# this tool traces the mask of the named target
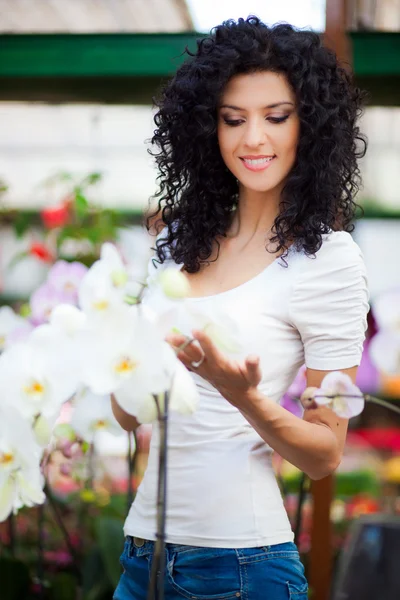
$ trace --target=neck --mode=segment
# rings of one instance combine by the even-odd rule
[[[279,207],[281,190],[273,191],[267,193],[241,188],[239,188],[239,195],[238,206],[233,218],[231,226],[228,233],[228,237],[238,237],[250,239],[258,236],[263,237],[267,236],[279,212]]]

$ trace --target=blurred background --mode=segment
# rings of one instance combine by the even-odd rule
[[[400,0],[147,0],[0,0],[0,305],[0,349],[19,337],[22,324],[43,322],[57,301],[46,282],[56,262],[93,264],[104,240],[117,243],[134,279],[143,280],[152,242],[141,224],[155,190],[157,173],[147,151],[153,130],[152,97],[182,61],[185,45],[193,49],[199,36],[224,20],[255,14],[268,24],[283,21],[319,32],[323,39],[354,72],[357,83],[368,92],[368,104],[359,126],[369,139],[369,149],[361,164],[364,185],[356,200],[365,209],[352,234],[363,251],[369,275],[371,302],[368,334],[357,382],[362,390],[400,406]],[[117,560],[122,548],[122,522],[146,465],[150,427],[141,427],[137,437],[98,431],[95,436],[62,443],[52,455],[48,473],[51,498],[43,509],[25,509],[0,526],[0,579],[2,600],[41,598],[101,600],[109,599],[121,571]],[[385,408],[368,403],[363,413],[351,421],[345,455],[335,476],[308,486],[296,469],[276,458],[277,473],[310,582],[312,599],[399,600],[400,584],[389,568],[383,579],[369,578],[385,552],[400,550],[400,418]],[[284,399],[289,410],[299,410],[293,394]],[[68,406],[62,420],[69,423]]]

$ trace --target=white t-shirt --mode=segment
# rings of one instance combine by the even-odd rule
[[[258,389],[277,403],[290,385],[301,365],[320,370],[340,370],[360,364],[368,309],[367,279],[361,251],[347,232],[332,232],[323,236],[322,246],[313,259],[291,247],[285,265],[280,257],[257,276],[233,289],[210,296],[185,299],[187,309],[226,315],[235,321],[242,348],[241,355],[259,354],[263,377]],[[168,466],[166,539],[170,543],[227,548],[255,547],[293,541],[293,535],[271,464],[272,450],[254,430],[238,410],[219,394],[215,388],[197,374],[192,373],[200,395],[199,409],[191,416],[170,413]],[[159,434],[154,425],[147,470],[125,523],[124,534],[154,540],[156,529],[156,496]],[[155,274],[167,266],[182,267],[169,260],[156,270],[150,260],[149,283],[145,303],[156,311],[164,311],[162,296],[156,291]]]

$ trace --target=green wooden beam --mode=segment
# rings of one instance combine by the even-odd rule
[[[392,76],[400,78],[400,32],[350,32],[350,37],[352,42],[353,56],[353,69],[356,75],[363,78],[372,77],[385,77]]]
[[[88,102],[140,104],[150,104],[164,80],[172,76],[187,55],[183,53],[186,46],[192,50],[196,49],[196,40],[203,35],[189,32],[174,34],[36,34],[0,35],[0,101]]]
[[[0,100],[11,100],[61,102],[92,102],[142,104],[151,104],[153,97],[164,80],[172,76],[187,55],[183,53],[186,46],[194,51],[197,40],[205,35],[200,33],[187,32],[174,34],[12,34],[0,35]],[[400,105],[400,33],[360,32],[351,32],[354,71],[358,85],[368,91],[371,105]]]
[[[0,36],[0,77],[30,78],[65,77],[162,77],[172,75],[184,59],[183,52],[186,46],[195,49],[197,40],[202,34],[188,32],[175,34],[31,34],[7,34]]]

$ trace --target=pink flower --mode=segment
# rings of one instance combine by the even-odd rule
[[[303,413],[303,409],[299,400],[306,387],[306,367],[307,366],[303,365],[296,374],[295,378],[292,383],[289,387],[287,391],[281,399],[280,404],[286,409],[290,412],[297,416],[301,417]]]
[[[79,286],[88,269],[86,266],[79,262],[69,262],[62,260],[58,260],[52,267],[48,273],[47,282],[53,289],[63,294],[64,298],[70,298],[75,303],[77,303],[78,291]]]
[[[329,407],[339,416],[345,418],[350,418],[358,415],[363,411],[365,403],[364,397],[361,391],[352,381],[348,375],[340,371],[335,371],[327,374],[323,380],[320,388],[313,391],[313,398],[318,405],[324,405]]]
[[[31,321],[36,325],[47,322],[53,309],[58,305],[62,303],[67,303],[71,304],[71,297],[64,294],[60,291],[55,289],[50,284],[46,282],[37,289],[32,295],[30,300],[31,314]]]
[[[307,385],[306,374],[306,365],[302,365],[296,375],[295,378],[290,386],[287,391],[288,395],[293,398],[299,398],[305,389]]]

